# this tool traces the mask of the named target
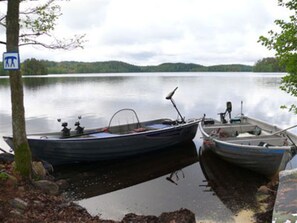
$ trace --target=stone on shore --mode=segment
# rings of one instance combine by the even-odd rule
[[[187,209],[182,209],[173,212],[169,212],[163,213],[158,217],[149,215],[149,216],[138,215],[131,213],[130,213],[126,215],[125,216],[121,222],[122,223],[195,223],[195,217],[194,213]]]
[[[166,212],[161,214],[159,218],[160,222],[165,223],[195,223],[195,214],[189,210],[187,209],[180,209],[180,210],[173,212]]]
[[[43,165],[42,162],[38,161],[40,162],[36,161],[34,161],[33,160],[32,165],[33,174],[41,178],[42,180],[46,175],[47,174],[46,170]]]
[[[26,202],[19,198],[15,198],[11,200],[10,203],[14,209],[15,208],[18,209],[25,210],[28,205],[27,202]]]
[[[47,180],[38,180],[40,181],[35,181],[34,184],[35,186],[45,193],[52,195],[58,195],[59,193],[59,186],[55,183],[51,181]]]

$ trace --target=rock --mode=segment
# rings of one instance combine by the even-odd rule
[[[258,192],[265,194],[276,193],[274,190],[272,190],[266,186],[264,185],[263,185],[258,188]]]
[[[42,178],[43,179],[46,175],[47,173],[42,163],[42,162],[33,161],[32,164],[32,166],[33,174],[37,176]]]
[[[59,186],[55,183],[51,181],[45,180],[40,180],[35,182],[34,181],[35,186],[42,190],[44,192],[48,194],[54,195],[58,195],[59,193]]]
[[[27,208],[28,204],[28,203],[19,198],[15,198],[11,200],[9,201],[11,202],[9,202],[12,206],[14,209],[21,210],[25,210]]]
[[[10,214],[16,216],[17,218],[22,217],[23,213],[23,211],[15,209],[14,209],[10,211]]]
[[[16,177],[12,175],[8,174],[8,178],[6,182],[6,185],[13,187],[16,187],[18,183],[18,181]]]
[[[297,179],[297,168],[290,170],[285,170],[280,172],[279,175],[279,180],[282,181],[286,181],[292,179]]]
[[[19,191],[24,192],[25,192],[25,187],[23,186],[19,186],[18,189]]]
[[[158,217],[154,216],[148,216],[138,215],[131,213],[127,214],[126,214],[122,220],[121,223],[159,223]]]
[[[36,200],[34,200],[32,204],[34,207],[44,209],[42,208],[46,208],[46,203]]]
[[[163,223],[194,223],[196,222],[195,218],[195,214],[189,210],[187,209],[181,209],[178,211],[166,213],[162,213],[159,218],[159,221]]]
[[[69,183],[65,180],[63,179],[61,179],[55,182],[59,187],[60,191],[67,189],[69,187]]]
[[[4,183],[7,186],[12,187],[16,187],[18,182],[18,181],[16,177],[5,172],[1,172],[0,175],[0,182]]]
[[[194,223],[196,222],[194,213],[186,209],[181,209],[178,211],[170,212],[166,213],[162,213],[159,217],[153,216],[148,216],[138,215],[131,213],[130,213],[126,215],[125,216],[121,222],[122,223]]]
[[[4,164],[0,164],[0,170],[4,170],[5,169],[5,165]]]
[[[32,167],[33,173],[34,174],[39,177],[44,178],[46,175],[46,171],[42,163],[42,162],[33,161],[32,163]]]
[[[9,153],[0,153],[0,163],[5,164],[10,163],[14,161],[14,155]]]
[[[48,173],[53,173],[54,171],[54,169],[52,165],[46,161],[42,160],[41,161],[44,167]]]

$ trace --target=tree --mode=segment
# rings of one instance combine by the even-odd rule
[[[26,136],[25,125],[24,109],[23,96],[23,88],[21,74],[19,70],[10,70],[9,72],[11,93],[12,111],[12,117],[13,139],[15,156],[16,170],[20,172],[21,175],[27,178],[31,178],[31,153]],[[18,44],[19,42],[19,0],[13,1],[8,1],[6,21],[6,34],[7,42],[6,44],[7,52],[19,52]]]
[[[297,0],[278,0],[278,5],[286,8],[293,12],[289,17],[289,21],[287,21],[280,19],[275,20],[275,24],[280,28],[279,32],[271,30],[268,33],[269,37],[261,36],[260,35],[259,42],[270,50],[276,50],[276,57],[280,63],[281,66],[285,66],[287,74],[282,80],[280,88],[293,96],[297,97],[297,42]],[[289,110],[297,114],[297,106],[293,104],[294,105],[290,105]]]
[[[60,39],[54,35],[55,26],[57,21],[62,14],[61,11],[61,7],[57,3],[58,0],[19,0],[23,8],[21,12],[19,9],[19,46],[34,45],[44,47],[50,49],[58,49],[69,50],[77,48],[82,48],[84,41],[85,35],[75,35],[72,37],[67,39],[65,38]],[[5,21],[6,15],[0,15],[0,25],[6,27]],[[6,44],[6,41],[0,41],[0,44]],[[0,0],[0,2],[8,2],[10,1],[4,0]]]
[[[24,3],[26,0],[11,0],[7,2],[7,15],[0,17],[0,24],[6,28],[6,41],[0,41],[1,44],[6,44],[7,52],[19,52],[19,45],[24,45],[31,44],[40,45],[47,48],[56,49],[68,49],[80,47],[83,41],[83,36],[78,36],[69,41],[57,41],[49,45],[41,42],[39,38],[42,35],[47,35],[51,37],[50,32],[54,30],[55,21],[59,15],[56,10],[60,7],[54,4],[56,0],[49,0],[44,4],[36,7],[24,12],[25,19],[20,19],[20,2]],[[16,169],[25,179],[31,179],[31,162],[32,160],[31,153],[26,136],[25,117],[25,113],[23,97],[23,88],[21,72],[18,70],[10,70],[9,72],[11,93],[12,115],[13,140],[15,157]],[[24,30],[20,36],[20,28]]]
[[[267,57],[269,58],[264,58],[260,60],[257,61],[253,68],[253,72],[285,72],[285,70],[284,66],[280,66],[278,61],[277,59],[272,57]]]
[[[44,75],[48,74],[47,68],[46,67],[44,63],[44,62],[38,60],[34,58],[30,58],[32,59],[27,59],[22,63],[21,70],[22,74],[27,75]]]

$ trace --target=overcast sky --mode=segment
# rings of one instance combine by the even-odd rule
[[[177,62],[194,63],[203,65],[224,64],[242,64],[253,65],[257,60],[275,55],[257,42],[260,35],[266,35],[270,29],[275,29],[274,20],[286,16],[285,9],[277,5],[277,0],[152,0],[72,0],[61,2],[63,16],[58,20],[55,33],[59,38],[70,37],[76,34],[86,34],[84,48],[70,51],[54,51],[38,47],[28,46],[20,48],[21,60],[29,58],[44,59],[58,61],[101,61],[118,60],[137,65],[155,65],[167,62]],[[0,31],[0,38],[5,40],[5,31],[2,27]],[[6,48],[2,45],[0,51],[4,52]]]

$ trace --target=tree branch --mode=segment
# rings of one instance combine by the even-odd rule
[[[54,41],[52,43],[48,44],[32,39],[27,39],[18,45],[21,46],[32,45],[36,45],[41,46],[48,49],[57,49],[70,50],[78,48],[83,48],[82,44],[86,42],[84,39],[85,35],[80,35],[82,36],[76,36],[72,39],[66,40],[62,40],[54,39]]]
[[[2,44],[6,45],[6,42],[2,41],[0,41],[0,44]]]
[[[6,15],[4,15],[1,19],[0,17],[0,21],[1,21],[6,18]]]
[[[34,8],[30,8],[25,11],[20,12],[20,14],[26,15],[33,14],[37,13],[38,11],[43,10],[47,8],[55,2],[57,0],[48,0],[48,2],[44,3],[44,4]]]

